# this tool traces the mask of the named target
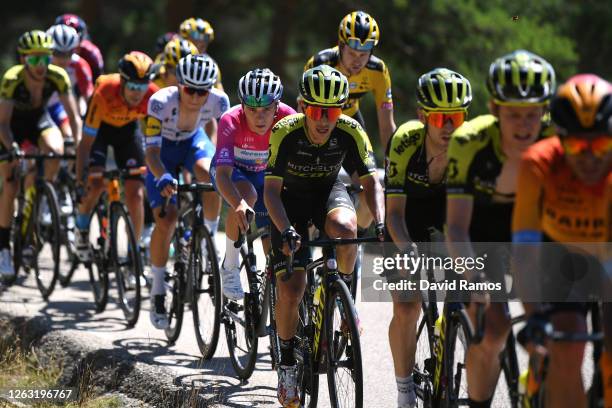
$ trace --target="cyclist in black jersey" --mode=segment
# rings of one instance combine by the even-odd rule
[[[377,178],[372,149],[367,135],[356,121],[342,114],[341,107],[348,95],[348,80],[340,72],[328,66],[324,65],[307,70],[302,76],[300,87],[304,114],[291,115],[282,119],[273,127],[270,143],[270,152],[264,187],[265,203],[273,223],[271,228],[272,242],[272,262],[275,274],[281,274],[286,270],[285,257],[291,253],[287,241],[296,235],[307,236],[308,221],[311,221],[331,238],[355,238],[357,233],[356,214],[350,198],[338,175],[343,164],[350,161],[360,176],[366,195],[368,205],[377,223],[377,231],[382,240],[384,231],[383,190]],[[299,402],[296,386],[296,363],[294,353],[294,338],[298,315],[298,306],[305,287],[304,267],[310,254],[306,248],[300,248],[298,238],[294,262],[294,274],[288,281],[278,280],[278,298],[276,310],[276,325],[281,342],[281,355],[279,369],[278,397],[283,406],[297,406]],[[356,257],[356,246],[342,246],[337,249],[338,269],[345,281],[350,283]]]
[[[50,64],[53,45],[53,39],[43,31],[34,30],[24,33],[18,40],[18,50],[21,64],[14,66],[5,72],[0,87],[0,154],[16,148],[14,144],[20,145],[25,149],[39,149],[46,154],[51,152],[61,154],[63,150],[63,139],[61,133],[49,115],[47,109],[49,98],[56,92],[68,115],[73,136],[76,140],[80,140],[82,122],[78,113],[68,74],[63,68]],[[14,275],[14,270],[9,248],[10,232],[13,217],[14,203],[18,182],[12,175],[17,162],[0,162],[0,175],[3,181],[3,192],[0,201],[0,275]],[[60,162],[55,160],[45,161],[45,179],[52,181],[59,171]]]
[[[409,121],[400,126],[392,137],[386,151],[385,195],[386,199],[386,223],[388,232],[400,252],[407,253],[414,248],[415,242],[431,242],[429,227],[442,232],[446,213],[446,176],[447,158],[446,153],[451,134],[465,120],[472,97],[471,85],[464,76],[444,68],[438,68],[424,74],[419,78],[416,91],[418,120]],[[401,292],[393,291],[393,316],[389,328],[389,340],[394,363],[398,394],[397,408],[413,408],[417,402],[412,374],[416,349],[416,326],[421,310],[421,302],[404,298]],[[389,276],[388,280],[396,280],[400,276]]]
[[[472,258],[476,256],[470,242],[511,242],[511,221],[519,164],[522,153],[537,140],[545,135],[547,128],[544,118],[548,102],[554,93],[555,83],[555,74],[551,65],[541,57],[524,50],[517,50],[494,61],[489,68],[487,86],[492,98],[489,104],[491,115],[483,115],[465,123],[453,133],[448,149],[447,206],[447,237],[449,252],[454,256]],[[485,314],[484,336],[480,344],[470,345],[465,360],[470,407],[490,407],[500,372],[499,354],[504,348],[511,327],[507,304],[498,302],[487,307]],[[498,282],[502,280],[502,265],[493,266],[493,254],[488,254],[487,274]],[[476,302],[486,302],[482,295],[473,294],[471,303],[467,310],[474,325],[476,319]],[[468,270],[464,277],[469,280],[480,279]]]

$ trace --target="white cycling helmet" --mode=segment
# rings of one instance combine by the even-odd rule
[[[52,37],[54,42],[53,46],[53,50],[58,52],[67,53],[72,51],[79,46],[80,40],[78,32],[72,27],[62,24],[58,24],[52,26],[48,29],[47,34]]]
[[[251,70],[239,80],[238,92],[240,100],[246,105],[250,107],[260,107],[267,106],[276,101],[280,100],[283,92],[283,87],[279,77],[273,73],[269,68]]]
[[[199,55],[188,55],[180,59],[176,69],[177,80],[179,84],[194,88],[207,90],[213,87],[217,80],[218,73],[218,69],[214,60],[204,53]]]

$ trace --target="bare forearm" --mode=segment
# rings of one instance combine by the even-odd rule
[[[268,192],[264,188],[264,201],[270,217],[272,221],[278,230],[282,232],[286,230],[291,225],[287,215],[283,204],[281,199],[280,194]]]
[[[234,185],[231,179],[232,170],[224,168],[225,166],[218,166],[217,168],[216,183],[219,191],[224,199],[232,208],[236,208],[242,202],[243,198],[237,190]]]
[[[369,209],[376,223],[384,223],[384,195],[382,187],[376,178],[378,176],[376,174],[374,177],[370,178],[368,182],[364,182],[364,188],[366,197],[366,201]]]
[[[81,182],[85,180],[83,178],[85,171],[85,167],[89,158],[92,143],[94,142],[89,140],[90,136],[87,136],[87,138],[83,139],[78,143],[77,152],[76,168],[77,182]]]
[[[160,154],[160,149],[158,148],[156,152],[149,148],[146,151],[146,159],[147,165],[153,174],[156,179],[159,179],[167,171],[165,167],[161,161]]]
[[[412,241],[406,226],[405,217],[400,214],[393,213],[387,215],[386,222],[387,228],[390,235],[393,241],[400,251],[404,251],[410,248]]]
[[[6,147],[4,148],[10,149],[11,146],[14,140],[10,129],[10,125],[8,124],[1,124],[0,127],[0,142]]]

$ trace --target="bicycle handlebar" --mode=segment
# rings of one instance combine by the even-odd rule
[[[234,248],[240,248],[243,244],[245,240],[246,234],[248,233],[248,229],[246,233],[242,233],[239,228],[238,234],[238,238],[234,243]],[[248,209],[246,213],[247,221],[248,226],[249,224],[249,228],[250,230],[250,225],[255,214],[252,210]]]

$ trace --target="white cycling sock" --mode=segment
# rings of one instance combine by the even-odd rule
[[[396,377],[396,381],[398,393],[397,408],[412,408],[416,406],[416,394],[414,390],[414,386],[412,374],[407,377]]]
[[[163,267],[153,266],[152,264],[151,269],[153,277],[153,281],[151,291],[151,296],[160,295],[165,295],[165,284],[164,280],[166,268],[165,266]]]
[[[204,223],[208,229],[212,237],[214,238],[218,230],[219,218],[218,216],[215,220],[209,220],[205,218],[204,219]]]
[[[240,248],[235,248],[234,245],[235,241],[231,240],[226,234],[226,248],[225,259],[222,266],[226,269],[238,269],[240,266]]]

